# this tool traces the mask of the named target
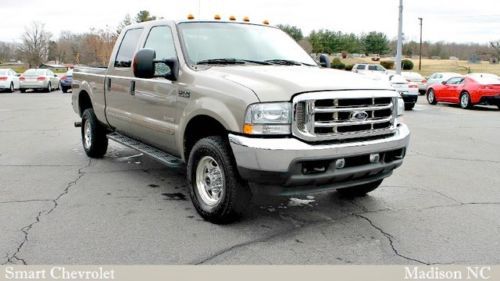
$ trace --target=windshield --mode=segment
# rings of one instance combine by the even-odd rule
[[[191,22],[179,24],[179,30],[182,37],[187,60],[189,64],[193,65],[203,61],[218,59],[233,59],[260,62],[282,60],[293,61],[304,64],[317,65],[311,57],[290,37],[285,33],[278,29],[270,27],[249,24],[229,23],[218,23]]]

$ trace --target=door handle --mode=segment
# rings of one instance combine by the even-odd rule
[[[107,91],[110,91],[111,89],[111,78],[108,77],[106,82],[108,83],[106,83]]]
[[[131,96],[135,95],[135,81],[130,81],[130,86],[129,91],[130,95],[133,95]]]

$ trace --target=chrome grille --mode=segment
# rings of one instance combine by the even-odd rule
[[[360,97],[352,93],[344,93],[341,98],[338,93],[334,95],[324,93],[313,95],[315,93],[299,95],[294,100],[294,118],[293,131],[296,136],[305,140],[310,141],[339,140],[353,138],[360,138],[377,136],[392,133],[394,130],[395,116],[395,98],[390,96],[385,96],[380,92],[370,96]]]

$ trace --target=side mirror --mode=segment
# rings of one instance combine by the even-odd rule
[[[178,80],[179,66],[178,60],[174,58],[170,59],[160,60],[156,60],[156,52],[152,49],[141,49],[135,54],[132,65],[133,71],[135,77],[148,79],[156,77],[163,77],[169,80],[174,81]],[[156,65],[163,64],[169,67],[170,71],[163,75],[156,75]]]
[[[442,85],[446,85],[447,83],[447,81],[442,81],[441,83]]]
[[[319,56],[319,60],[320,66],[325,68],[329,68],[331,67],[331,63],[328,55],[326,54],[322,54]]]

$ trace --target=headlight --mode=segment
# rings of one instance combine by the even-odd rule
[[[262,103],[250,105],[247,109],[245,117],[245,124],[242,131],[246,134],[261,135],[291,134],[290,126],[291,122],[291,103],[285,102],[279,103]]]
[[[404,100],[401,98],[397,98],[397,116],[402,116],[404,112],[405,108]]]

